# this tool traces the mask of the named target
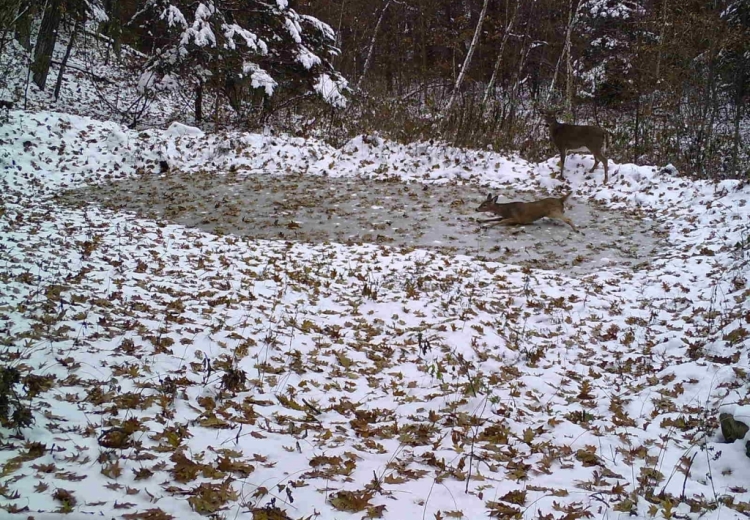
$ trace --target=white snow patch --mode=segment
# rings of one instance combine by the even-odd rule
[[[3,128],[0,158],[4,196],[0,224],[3,285],[0,302],[4,349],[30,369],[55,377],[59,386],[32,399],[36,424],[22,431],[27,442],[46,444],[48,450],[17,473],[30,476],[32,465],[55,465],[56,472],[87,477],[81,482],[39,477],[82,498],[71,518],[121,515],[122,490],[109,489],[95,454],[104,453],[96,438],[111,424],[137,420],[139,449],[120,452],[154,455],[153,462],[118,457],[127,486],[138,469],[161,467],[146,488],[159,494],[157,505],[143,492],[126,496],[136,513],[157,507],[179,519],[200,519],[181,493],[169,493],[155,484],[168,480],[174,438],[190,459],[214,465],[225,446],[253,465],[253,472],[229,484],[239,493],[293,476],[307,484],[295,488],[290,516],[340,517],[319,490],[333,482],[339,489],[361,489],[385,468],[409,472],[408,488],[387,484],[393,495],[372,497],[392,518],[435,517],[439,511],[461,511],[466,518],[488,517],[487,499],[526,489],[530,517],[571,507],[594,513],[602,505],[599,491],[581,493],[580,483],[606,479],[603,490],[622,485],[624,497],[635,491],[634,518],[648,518],[649,506],[636,479],[657,467],[666,478],[658,485],[670,496],[713,497],[714,489],[739,503],[750,501],[750,493],[736,487],[750,478],[744,443],[718,444],[716,428],[705,435],[705,416],[717,414],[721,405],[746,401],[749,340],[746,336],[750,188],[736,181],[712,182],[675,178],[648,167],[612,164],[610,185],[602,186],[602,168],[588,176],[593,158],[575,154],[566,170],[567,185],[580,199],[595,199],[613,209],[631,210],[668,225],[664,239],[668,251],[638,271],[602,265],[584,278],[424,250],[403,251],[379,245],[312,244],[290,240],[241,240],[100,208],[63,206],[55,199],[60,190],[133,175],[155,162],[162,147],[184,172],[221,175],[234,166],[280,175],[368,176],[406,183],[461,182],[469,190],[523,189],[540,195],[548,188],[561,188],[556,157],[533,165],[513,155],[456,148],[440,143],[402,144],[360,135],[339,149],[317,140],[236,132],[207,136],[183,125],[137,132],[114,123],[50,112],[11,111]],[[233,363],[253,379],[246,391],[224,395],[221,415],[215,414],[222,371],[205,383],[204,359]],[[21,498],[5,500],[16,507],[34,506],[18,518],[39,517],[60,507],[51,492],[37,492],[38,478],[26,477],[11,484]],[[322,454],[356,462],[345,479],[309,476],[312,460]],[[118,400],[125,395],[157,399],[142,409],[95,403],[93,389]],[[707,520],[744,518],[743,513],[726,506],[699,513]],[[161,407],[165,375],[181,379],[175,400]],[[28,445],[14,440],[0,455],[3,465]],[[232,518],[247,510],[239,501],[229,501],[223,513]],[[693,461],[689,473],[670,480],[687,456]],[[365,443],[356,427],[382,432]],[[454,478],[470,466],[482,480]],[[498,233],[498,246],[513,247],[512,238]],[[580,462],[579,457],[600,457],[594,468]],[[190,437],[175,434],[178,425],[188,425]],[[363,297],[363,290],[375,288],[378,297]],[[510,478],[520,467],[527,481]],[[750,416],[746,407],[733,406],[733,412]],[[209,427],[227,416],[226,428]],[[89,507],[85,495],[104,503]],[[362,421],[353,411],[379,419]],[[479,458],[464,457],[472,445]],[[578,424],[584,408],[589,424]],[[676,513],[691,515],[684,503]],[[437,477],[444,492],[434,493]]]
[[[321,95],[325,101],[335,107],[342,108],[346,106],[347,101],[342,91],[346,88],[346,81],[342,79],[338,80],[335,80],[325,73],[319,76],[317,81],[314,86],[315,91]]]
[[[178,122],[173,122],[163,134],[167,137],[181,137],[185,136],[196,137],[203,137],[204,133],[201,129],[183,124]]]
[[[309,50],[306,46],[300,45],[298,49],[298,53],[297,60],[302,64],[304,68],[309,69],[321,63],[321,59],[316,55]]]
[[[253,88],[263,88],[268,96],[273,95],[277,83],[266,71],[256,64],[251,62],[246,62],[243,66],[243,74],[250,74],[251,84]]]
[[[290,16],[285,17],[285,27],[296,43],[302,43],[301,31],[302,32],[298,22]]]

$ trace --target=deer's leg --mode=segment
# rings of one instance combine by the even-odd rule
[[[505,217],[496,217],[498,218],[485,219],[479,220],[478,218],[477,222],[486,223],[497,222],[501,221],[505,219]]]
[[[496,225],[498,224],[503,226],[521,224],[523,223],[514,218],[501,218],[497,219],[489,219],[484,222],[492,222],[487,227],[490,225]]]
[[[549,218],[561,221],[567,224],[575,231],[579,233],[580,232],[573,223],[570,219],[561,212],[555,211],[550,213]]]
[[[510,225],[514,225],[525,224],[525,222],[523,222],[515,218],[511,217],[512,218],[503,219],[502,221],[498,222],[499,224],[505,226]]]
[[[590,171],[593,172],[599,162],[601,162],[604,168],[605,176],[604,184],[608,184],[608,160],[601,150],[594,154],[595,160],[594,168]]]
[[[558,219],[569,225],[575,232],[580,233],[580,231],[573,223],[570,218],[563,216],[562,216]]]
[[[595,153],[594,156],[594,160],[595,158],[594,164],[590,171],[590,173],[593,173],[595,170],[600,161],[600,157],[598,153]]]
[[[560,174],[562,179],[564,180],[564,170],[566,154],[566,150],[563,148],[559,148],[560,156],[561,170]]]
[[[605,175],[604,180],[604,184],[608,184],[608,160],[602,153],[604,170]]]

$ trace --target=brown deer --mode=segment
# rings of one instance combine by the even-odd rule
[[[544,217],[561,221],[567,224],[575,231],[580,233],[570,219],[564,215],[564,204],[571,192],[559,198],[546,198],[531,202],[521,202],[497,203],[498,196],[493,197],[490,193],[475,211],[480,212],[490,212],[500,216],[498,218],[486,219],[478,222],[491,223],[498,223],[502,225],[517,225],[530,224]]]
[[[544,112],[544,119],[550,130],[550,137],[561,156],[561,176],[564,180],[564,166],[567,152],[588,152],[593,154],[595,159],[591,172],[595,170],[599,162],[602,162],[604,169],[604,184],[608,184],[608,160],[605,154],[608,138],[608,132],[597,126],[565,124],[557,121],[556,112]]]

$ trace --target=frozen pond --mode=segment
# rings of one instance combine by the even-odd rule
[[[570,197],[566,204],[566,213],[585,234],[577,234],[562,223],[545,219],[526,226],[492,226],[483,230],[476,221],[494,215],[476,213],[475,209],[487,195],[487,189],[471,184],[424,184],[367,180],[363,178],[331,178],[308,175],[231,174],[219,175],[213,173],[146,175],[69,192],[61,197],[68,204],[95,203],[111,209],[131,211],[146,217],[199,228],[214,233],[232,234],[255,239],[278,239],[310,242],[369,243],[420,248],[438,248],[447,253],[472,255],[478,258],[584,275],[602,266],[632,266],[648,260],[660,251],[664,242],[664,233],[656,223],[630,214],[613,211]],[[497,191],[500,203],[514,200],[529,201],[550,195]]]

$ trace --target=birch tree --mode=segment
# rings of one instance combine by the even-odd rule
[[[362,73],[359,78],[356,85],[356,89],[359,90],[372,62],[373,53],[377,37],[379,31],[385,14],[391,3],[391,0],[387,0],[377,20],[369,46],[367,56],[364,64]]]
[[[574,0],[571,0],[562,53],[560,55],[556,64],[553,75],[549,91],[547,95],[546,102],[548,104],[553,91],[554,91],[561,63],[565,59],[566,69],[566,99],[567,109],[570,110],[571,77],[572,73],[571,54],[571,46],[573,30],[578,20],[581,6],[581,0],[575,0],[575,9],[574,6]]]
[[[450,98],[444,110],[444,113],[449,113],[459,92],[470,64],[480,38],[481,32],[488,6],[489,0],[484,0],[483,6],[481,11],[479,17],[471,43],[458,76]]]
[[[498,74],[501,68],[503,61],[503,56],[506,44],[512,32],[519,9],[520,4],[520,0],[516,0],[515,4],[507,24],[505,27],[503,36],[490,80],[486,88],[482,101],[482,112],[484,112],[484,108],[488,100],[494,89],[497,79]]]

